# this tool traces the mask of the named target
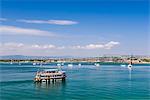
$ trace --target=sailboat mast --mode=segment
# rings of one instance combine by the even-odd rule
[[[131,60],[130,64],[132,65],[133,64],[132,61],[132,54],[130,60]]]

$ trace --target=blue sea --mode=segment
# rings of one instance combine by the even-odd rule
[[[133,65],[133,69],[131,70],[130,70],[126,67],[122,67],[119,65],[101,65],[97,67],[93,65],[90,65],[86,64],[81,66],[75,65],[73,67],[69,67],[65,65],[61,69],[67,72],[66,73],[67,77],[65,82],[57,82],[48,84],[44,83],[34,83],[33,79],[37,70],[45,68],[58,68],[54,66],[56,65],[44,65],[42,66],[38,65],[34,66],[31,64],[20,64],[22,65],[14,64],[8,64],[2,63],[4,64],[0,64],[0,100],[149,100],[150,98],[150,66],[148,65]]]

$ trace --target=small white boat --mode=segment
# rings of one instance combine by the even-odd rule
[[[123,64],[119,65],[122,67],[126,67],[127,66]]]
[[[58,63],[57,66],[61,66],[62,65]]]
[[[13,61],[11,60],[10,64],[13,64]]]
[[[20,61],[18,64],[21,65]]]
[[[81,63],[79,63],[78,66],[81,66]]]
[[[74,65],[72,64],[68,64],[68,67],[72,67]]]
[[[128,70],[129,68],[131,71],[132,67],[132,64],[129,64],[128,66]]]
[[[36,64],[34,61],[33,65],[35,66]]]
[[[95,67],[96,65],[97,67],[101,65],[99,63],[95,63]]]
[[[64,66],[64,63],[61,63],[61,66]]]

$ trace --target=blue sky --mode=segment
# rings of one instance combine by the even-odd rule
[[[68,55],[75,56],[97,56],[105,54],[131,54],[148,55],[148,20],[149,15],[148,8],[148,0],[2,0],[1,5],[1,24],[0,28],[1,30],[1,46],[3,47],[1,50],[1,55],[11,55],[15,54],[28,55],[53,56],[64,56]]]

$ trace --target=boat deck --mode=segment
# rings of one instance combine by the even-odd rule
[[[64,71],[60,71],[52,69],[48,70],[42,71],[41,72],[37,72],[34,80],[36,82],[52,82],[50,81],[54,82],[58,80],[64,81],[66,77],[65,72]]]

